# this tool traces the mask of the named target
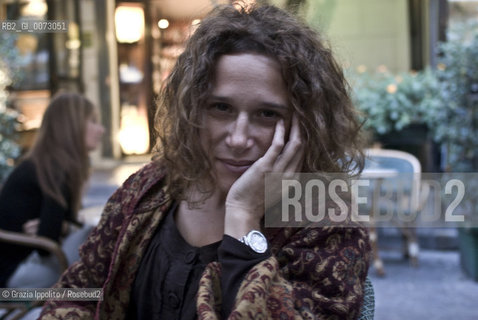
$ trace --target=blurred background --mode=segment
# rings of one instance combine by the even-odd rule
[[[0,185],[17,161],[31,146],[49,100],[60,89],[83,93],[99,107],[101,120],[106,130],[101,147],[91,155],[94,172],[90,188],[84,199],[86,209],[102,205],[118,185],[132,172],[148,161],[154,144],[153,119],[160,88],[195,27],[212,7],[229,0],[148,0],[132,1],[102,0],[0,0],[0,20],[66,20],[69,31],[48,33],[0,31]],[[477,172],[478,165],[478,1],[433,0],[271,0],[257,2],[274,4],[300,15],[313,27],[323,32],[343,67],[350,83],[354,101],[363,119],[369,146],[406,151],[418,158],[422,172]],[[407,263],[393,255],[387,255],[387,249],[395,247],[400,235],[379,231],[385,264],[389,265],[385,279],[371,274],[376,290],[376,319],[420,319],[428,315],[435,319],[478,319],[478,308],[474,302],[478,296],[478,235],[476,228],[452,229],[418,230],[418,240],[423,251],[418,268],[410,268]],[[477,207],[474,202],[467,213],[478,215]],[[429,299],[436,294],[440,299]]]
[[[102,120],[107,129],[101,149],[93,158],[121,159],[129,155],[148,154],[154,144],[152,132],[155,103],[161,85],[195,26],[212,7],[228,0],[152,0],[148,1],[80,0],[0,0],[0,20],[68,20],[68,31],[52,33],[17,33],[4,31],[0,32],[1,64],[1,109],[3,114],[7,108],[17,112],[17,142],[23,153],[31,144],[45,108],[51,96],[62,88],[83,93],[100,107]],[[418,157],[426,171],[440,172],[455,164],[456,150],[444,150],[443,146],[455,139],[435,128],[449,111],[443,96],[439,97],[435,93],[441,91],[439,80],[452,80],[463,85],[460,92],[450,88],[451,101],[473,98],[478,89],[476,70],[478,51],[472,52],[462,61],[448,61],[462,59],[466,52],[462,52],[476,34],[478,1],[426,0],[271,0],[265,1],[296,12],[315,28],[320,29],[330,41],[332,47],[347,72],[356,94],[357,106],[367,114],[366,128],[374,135],[370,140],[410,151]],[[419,132],[424,141],[407,141],[407,130]],[[11,163],[17,155],[13,152],[10,158],[1,160]],[[463,159],[474,167],[475,157]],[[386,133],[403,131],[392,139]],[[470,69],[464,74],[460,74],[462,68]],[[412,138],[419,138],[412,132]]]
[[[0,20],[67,20],[68,32],[44,33],[20,33],[1,31],[0,36],[0,108],[2,116],[2,142],[13,134],[10,123],[15,123],[15,141],[21,149],[15,150],[13,145],[2,143],[1,172],[31,145],[50,97],[62,88],[83,93],[100,107],[102,121],[106,128],[101,150],[94,155],[92,159],[122,159],[127,156],[149,154],[153,145],[153,117],[160,88],[196,24],[214,6],[229,0],[166,0],[134,1],[96,0],[0,0]],[[478,88],[476,38],[478,1],[432,0],[272,0],[265,1],[294,11],[311,25],[324,33],[346,71],[355,93],[356,103],[367,118],[365,126],[371,134],[370,142],[409,151],[418,157],[425,171],[437,172],[461,168],[469,169],[477,167],[476,140],[472,139],[475,119],[468,117],[475,105]],[[453,112],[457,121],[449,119]],[[469,120],[464,128],[462,119]]]

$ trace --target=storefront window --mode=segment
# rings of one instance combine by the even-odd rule
[[[22,33],[18,35],[16,44],[19,54],[17,63],[21,76],[13,85],[15,90],[29,90],[48,89],[50,80],[49,75],[49,60],[48,41],[46,33]],[[4,4],[3,6],[6,13],[5,19],[10,20],[24,21],[29,20],[41,20],[46,19],[46,15],[48,8],[45,0],[34,0],[30,1],[17,1]]]

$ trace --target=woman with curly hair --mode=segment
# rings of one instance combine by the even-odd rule
[[[153,161],[128,179],[109,201],[99,224],[82,248],[80,262],[72,266],[61,278],[58,287],[104,288],[104,301],[77,302],[51,301],[43,309],[43,319],[68,317],[122,319],[210,319],[291,318],[354,319],[359,316],[368,266],[369,245],[366,231],[360,227],[337,226],[298,228],[265,228],[264,223],[264,177],[266,173],[281,173],[289,176],[297,172],[332,172],[350,174],[361,167],[362,159],[359,136],[359,126],[342,71],[318,34],[287,13],[272,6],[255,6],[244,8],[220,6],[205,18],[187,43],[164,87],[156,117],[157,153]]]
[[[89,175],[89,162],[88,153],[98,146],[104,130],[103,126],[98,123],[97,111],[92,103],[81,95],[74,93],[61,93],[54,97],[45,111],[36,140],[30,151],[10,175],[4,185],[0,194],[0,229],[47,237],[58,242],[68,234],[70,222],[77,225],[77,213],[80,208],[82,190]],[[60,275],[58,266],[54,257],[49,256],[42,252],[39,254],[30,248],[1,244],[0,255],[0,287],[49,287],[57,281]],[[78,232],[68,238],[67,259],[72,263],[78,257],[78,247],[84,239]],[[79,231],[82,235],[87,232],[86,228]]]

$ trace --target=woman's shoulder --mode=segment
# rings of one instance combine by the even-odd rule
[[[156,199],[166,197],[165,182],[166,170],[157,162],[152,161],[141,168],[127,178],[120,188],[113,194],[113,199],[119,200],[123,203],[127,202],[131,205],[136,206],[136,203],[143,202],[144,198],[150,198],[147,196],[154,192]],[[162,194],[162,196],[158,198],[158,193]]]
[[[109,199],[104,208],[103,214],[97,229],[101,230],[104,228],[114,229],[121,228],[121,226],[129,221],[128,216],[149,212],[168,203],[169,196],[167,194],[164,181],[165,171],[156,163],[151,162],[147,164],[130,176],[113,194]]]
[[[31,160],[24,160],[16,166],[1,186],[0,199],[0,211],[2,215],[7,213],[13,216],[20,217],[18,216],[28,215],[38,209],[37,205],[42,202],[40,187],[36,174],[35,167]]]
[[[10,174],[7,179],[6,184],[13,181],[29,181],[29,182],[38,180],[37,179],[36,174],[36,170],[34,162],[30,159],[26,158],[16,165],[16,166]]]
[[[166,173],[163,167],[159,163],[155,161],[151,161],[131,175],[125,181],[122,186],[127,188],[131,186],[139,187],[137,188],[141,189],[147,189],[161,181],[164,180]]]
[[[21,160],[20,161],[15,168],[16,171],[20,171],[19,170],[26,172],[35,172],[36,169],[34,161],[30,158],[25,158]]]

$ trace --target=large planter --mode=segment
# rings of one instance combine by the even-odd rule
[[[388,133],[380,135],[376,134],[375,139],[380,142],[384,145],[398,145],[407,146],[405,145],[421,146],[429,141],[428,134],[429,131],[426,125],[422,124],[411,124],[398,131],[394,130]]]
[[[460,259],[460,263],[465,273],[471,277],[474,281],[478,281],[478,228],[459,228],[458,231],[459,237]]]
[[[384,149],[394,149],[404,151],[412,154],[417,157],[420,162],[422,167],[422,171],[431,172],[440,172],[440,159],[439,146],[434,143],[429,133],[429,130],[427,126],[423,124],[411,124],[399,131],[394,131],[381,135],[376,134],[373,139],[380,143]]]

